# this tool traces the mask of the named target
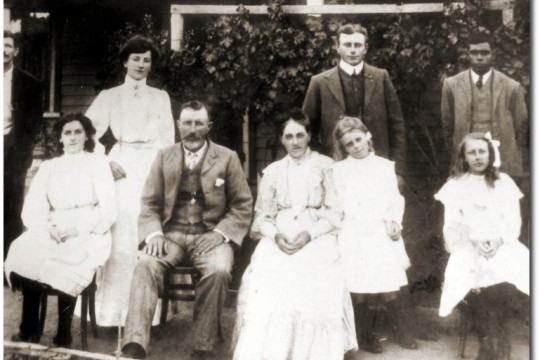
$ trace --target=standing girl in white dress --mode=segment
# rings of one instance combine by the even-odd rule
[[[334,134],[335,140],[335,157],[337,161],[332,168],[331,179],[336,198],[331,202],[331,206],[343,216],[338,243],[346,270],[348,290],[351,294],[355,315],[356,330],[360,347],[374,353],[381,353],[382,349],[375,331],[375,307],[382,302],[386,304],[399,344],[406,349],[416,349],[417,345],[412,336],[406,320],[405,310],[397,301],[400,287],[408,285],[406,270],[410,264],[401,235],[401,224],[404,208],[404,201],[398,190],[398,185],[393,162],[375,155],[369,131],[359,118],[344,117],[337,123]]]
[[[42,335],[39,331],[38,316],[41,292],[51,287],[62,292],[58,299],[59,320],[57,334],[52,341],[58,346],[69,347],[72,341],[71,326],[76,298],[90,283],[97,269],[105,263],[111,251],[111,236],[109,230],[116,218],[116,202],[114,181],[105,155],[93,153],[94,143],[92,136],[95,132],[90,120],[80,113],[60,118],[53,126],[53,134],[60,140],[59,151],[62,155],[42,163],[32,182],[25,200],[22,217],[27,230],[13,242],[9,250],[5,264],[6,277],[14,288],[21,289],[23,294],[22,322],[18,333],[11,338],[15,341],[39,342]]]
[[[465,136],[458,148],[450,179],[434,197],[443,203],[445,208],[443,232],[447,249],[450,255],[446,270],[439,312],[439,316],[448,316],[456,305],[465,299],[471,311],[471,318],[481,344],[477,359],[507,359],[510,355],[510,341],[507,325],[508,318],[515,315],[526,317],[529,300],[529,251],[518,239],[521,227],[520,209],[519,200],[522,195],[515,183],[508,175],[498,172],[498,156],[491,140],[482,133],[471,133]]]
[[[174,144],[174,124],[169,96],[165,91],[148,86],[146,80],[152,65],[157,61],[159,52],[151,41],[141,36],[134,36],[124,45],[120,52],[120,56],[127,71],[124,84],[101,92],[88,110],[86,114],[92,121],[96,129],[96,139],[100,139],[110,127],[116,142],[109,154],[110,164],[116,183],[118,198],[118,219],[112,230],[113,241],[111,257],[100,273],[97,280],[96,309],[97,323],[102,326],[115,326],[124,325],[133,271],[136,265],[138,240],[137,231],[137,219],[140,208],[140,199],[143,187],[151,165],[159,149]],[[159,321],[159,311],[156,311],[155,324]],[[103,147],[98,145],[103,152]]]

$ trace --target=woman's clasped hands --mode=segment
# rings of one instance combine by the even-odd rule
[[[503,241],[500,237],[495,239],[487,240],[480,240],[473,241],[476,250],[479,255],[487,259],[494,257],[497,252],[499,248],[503,243]]]
[[[52,239],[54,239],[57,243],[61,243],[65,242],[70,238],[77,237],[79,234],[78,230],[74,227],[64,228],[60,228],[55,225],[53,225],[49,227],[49,233]]]
[[[302,231],[296,235],[293,239],[290,239],[281,233],[277,233],[274,238],[275,241],[280,250],[289,255],[291,255],[297,252],[302,249],[305,245],[311,241],[311,234],[307,231]]]

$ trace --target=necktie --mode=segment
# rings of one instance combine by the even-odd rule
[[[483,84],[482,79],[482,75],[479,75],[479,78],[477,82],[476,83],[477,88],[480,89],[482,88]]]
[[[197,153],[189,152],[186,153],[187,157],[187,161],[186,164],[187,166],[190,170],[194,168],[197,163],[198,159]]]

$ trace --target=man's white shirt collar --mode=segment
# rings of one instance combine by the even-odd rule
[[[486,73],[482,75],[482,83],[484,84],[487,82],[491,75],[493,71],[491,67],[490,70]],[[477,82],[480,76],[480,75],[476,73],[471,69],[471,74],[472,82],[475,83]]]
[[[183,148],[185,156],[184,156],[186,161],[188,158],[189,157],[193,157],[193,156],[197,159],[197,163],[202,157],[202,156],[206,150],[207,146],[208,148],[208,143],[206,140],[204,144],[200,149],[195,152],[193,152],[189,150],[183,145],[182,144]]]
[[[354,74],[360,74],[363,68],[363,61],[359,64],[355,66],[353,66],[345,62],[344,60],[340,60],[339,67],[349,75],[351,76]]]

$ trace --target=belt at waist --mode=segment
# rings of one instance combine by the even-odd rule
[[[170,223],[166,225],[165,232],[172,231],[177,231],[186,234],[202,234],[208,232],[208,229],[204,223],[200,222],[201,223],[192,224]]]
[[[87,204],[73,205],[68,207],[62,208],[58,208],[58,207],[53,209],[53,213],[55,211],[67,211],[77,209],[88,208],[88,207],[92,208],[98,205],[97,203],[92,203],[94,204]]]
[[[137,141],[133,142],[127,142],[120,140],[118,140],[116,144],[122,147],[141,148],[156,148],[156,144],[152,142]]]

